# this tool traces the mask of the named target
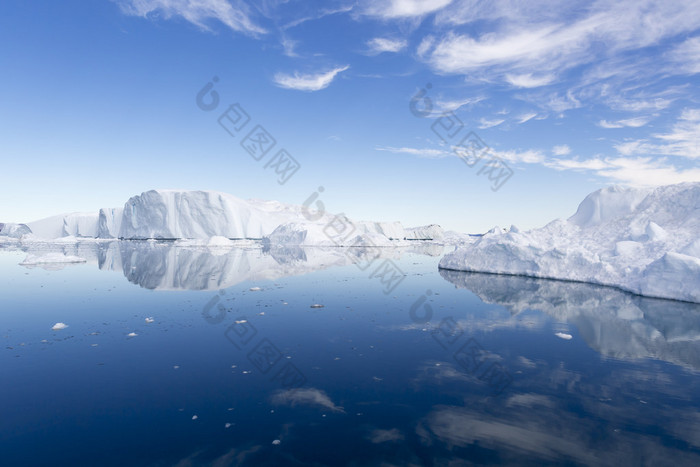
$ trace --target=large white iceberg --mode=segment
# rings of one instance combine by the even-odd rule
[[[511,274],[580,281],[615,286],[634,293],[655,297],[700,302],[700,183],[686,183],[649,189],[605,188],[592,193],[580,204],[577,212],[567,220],[556,220],[541,228],[523,232],[514,227],[504,233],[496,228],[472,244],[458,249],[441,260],[440,267],[444,269]]]
[[[152,190],[131,198],[125,205],[119,233],[119,238],[140,239],[156,238],[160,239],[205,238],[220,236],[231,238],[260,238],[270,233],[279,225],[280,221],[294,216],[280,204],[277,209],[261,209],[258,203],[246,201],[225,193],[210,191]]]

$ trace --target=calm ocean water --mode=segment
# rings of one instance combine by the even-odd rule
[[[367,257],[363,251],[334,249],[220,250],[175,247],[171,243],[114,242],[98,244],[32,247],[32,254],[56,250],[88,259],[86,264],[19,266],[28,252],[9,248],[0,251],[2,309],[0,313],[0,464],[9,466],[392,465],[700,465],[700,305],[644,298],[609,288],[574,283],[437,270],[442,248],[433,246],[383,250],[380,258]],[[51,329],[58,322],[68,325],[64,330]]]

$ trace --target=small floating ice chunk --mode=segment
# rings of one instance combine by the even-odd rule
[[[60,322],[58,322],[53,325],[52,330],[62,330],[68,327],[68,325],[64,323]]]
[[[138,334],[134,332],[132,332],[128,334],[127,333],[127,337],[136,337]]]
[[[226,429],[230,428],[232,425],[231,423],[226,423],[225,426]]]
[[[241,320],[237,320],[236,319],[235,324],[242,324],[247,322],[246,318]]]
[[[145,322],[148,323],[153,323],[155,321],[153,317],[147,317],[146,319],[145,317]]]
[[[192,420],[196,420],[198,419],[198,415],[193,415],[192,418]]]
[[[272,441],[272,444],[274,445],[278,445],[282,442],[278,439],[276,439]]]
[[[322,304],[314,304],[309,307],[311,308],[324,308],[324,305]]]
[[[567,340],[571,340],[573,335],[565,333],[561,332],[556,332],[555,335],[556,336],[562,339]]]
[[[256,286],[257,287],[252,287],[248,290],[253,291],[259,291],[263,290],[261,288]]]

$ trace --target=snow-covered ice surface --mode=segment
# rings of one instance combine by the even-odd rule
[[[523,232],[514,227],[505,232],[495,228],[470,245],[459,248],[442,259],[439,266],[443,269],[497,273],[579,281],[614,286],[640,295],[696,302],[700,302],[700,183],[686,183],[649,189],[604,188],[588,195],[579,206],[577,212],[567,220],[556,220],[541,228]]]

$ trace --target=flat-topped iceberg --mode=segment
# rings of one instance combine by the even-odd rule
[[[523,232],[514,227],[505,232],[494,229],[472,244],[458,249],[441,260],[440,267],[444,269],[519,275],[580,281],[615,286],[634,293],[655,297],[700,302],[700,183],[686,183],[649,189],[604,188],[588,195],[579,206],[577,212],[567,220],[556,220],[541,228]]]
[[[124,207],[119,233],[119,238],[138,239],[158,239],[207,238],[218,236],[229,238],[260,238],[271,233],[279,224],[297,217],[297,213],[282,204],[262,208],[259,202],[243,200],[225,193],[210,191],[151,190],[128,200]]]
[[[27,225],[34,236],[44,239],[51,239],[70,236],[77,237],[85,237],[94,238],[98,237],[98,225],[99,213],[73,213],[54,216],[29,223]]]

